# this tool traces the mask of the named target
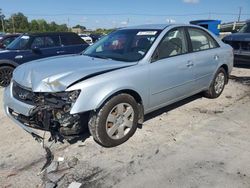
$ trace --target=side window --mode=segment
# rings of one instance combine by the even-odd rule
[[[1,43],[5,44],[3,45],[6,46],[10,44],[16,37],[11,37],[6,39]]]
[[[45,46],[46,48],[60,46],[59,37],[57,36],[47,36],[44,38],[45,42],[44,40]]]
[[[39,48],[43,48],[45,46],[44,41],[44,37],[35,37],[31,45],[31,48],[38,47]]]
[[[178,55],[183,54],[188,52],[188,47],[185,32],[183,28],[178,28],[168,32],[158,46],[156,52],[154,56],[154,59],[157,60],[161,59]]]
[[[216,41],[209,35],[204,31],[199,29],[193,28],[188,28],[188,32],[191,40],[192,47],[194,52],[218,47],[218,45]]]
[[[84,42],[84,40],[80,38],[77,34],[64,34],[66,35],[62,35],[60,36],[62,45],[66,45],[65,46],[70,45],[74,45],[83,44],[87,42]]]

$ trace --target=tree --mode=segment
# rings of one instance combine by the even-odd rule
[[[82,30],[86,30],[86,27],[78,24],[79,25],[77,25],[72,28],[80,28]]]
[[[49,27],[48,23],[43,19],[38,19],[37,22],[39,26],[39,32],[44,32],[48,31]]]
[[[32,32],[45,32],[52,31],[50,32],[63,31],[68,31],[68,28],[66,24],[57,24],[57,23],[53,21],[50,23],[43,19],[31,20],[31,22],[28,22],[28,18],[22,13],[19,12],[19,13],[12,14],[10,18],[6,19],[4,19],[4,14],[3,16],[2,11],[0,8],[0,32],[3,30],[5,30],[5,32],[13,33],[15,32],[19,33]],[[77,25],[80,26],[78,27],[85,28],[84,26]]]
[[[31,26],[29,27],[31,32],[38,32],[39,30],[39,25],[37,21],[36,20],[32,20],[29,25]]]
[[[58,31],[64,32],[68,31],[68,28],[66,24],[60,24],[62,25],[58,25],[57,30]]]
[[[27,17],[22,14],[24,13],[20,13],[20,12],[16,14],[12,14],[10,18],[10,20],[12,23],[13,27],[12,32],[27,32],[29,29],[29,25]]]
[[[0,20],[1,24],[0,22],[0,28],[2,32],[5,32],[5,25],[4,20],[5,16],[2,12],[2,9],[0,9]]]
[[[107,34],[115,30],[116,29],[109,29],[97,28],[95,31],[95,33],[102,34]]]
[[[58,23],[57,25],[54,21],[50,23],[49,26],[49,31],[55,32],[56,30],[57,32],[58,25]]]

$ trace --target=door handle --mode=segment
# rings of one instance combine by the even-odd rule
[[[15,59],[22,59],[24,57],[22,55],[19,55],[15,56]]]
[[[192,67],[194,65],[192,61],[188,61],[186,65],[188,67]]]
[[[219,57],[218,55],[215,55],[214,58],[216,61],[220,58]]]
[[[64,51],[57,51],[56,53],[58,54],[66,52]]]

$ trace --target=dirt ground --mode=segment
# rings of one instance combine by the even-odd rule
[[[250,187],[250,86],[250,69],[236,68],[232,71],[232,76],[223,94],[217,99],[212,100],[203,98],[197,95],[148,115],[144,124],[140,127],[132,138],[124,144],[114,148],[104,148],[95,143],[91,136],[74,144],[55,144],[51,147],[56,159],[63,156],[64,161],[60,162],[58,167],[55,161],[45,175],[37,175],[45,162],[45,152],[37,142],[30,136],[8,119],[5,115],[2,108],[0,108],[0,187],[54,187],[57,183],[58,187],[67,187],[71,182],[76,181],[82,183],[82,187],[122,187],[186,187],[190,188],[203,187]],[[0,89],[0,100],[2,104],[2,89]]]

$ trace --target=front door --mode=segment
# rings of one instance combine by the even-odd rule
[[[194,84],[193,59],[193,55],[188,53],[188,43],[186,37],[184,28],[177,28],[168,32],[160,43],[155,52],[153,56],[153,62],[149,65],[150,75],[150,92],[151,96],[150,99],[150,106],[151,110],[164,106],[185,96],[189,95],[193,92]]]

